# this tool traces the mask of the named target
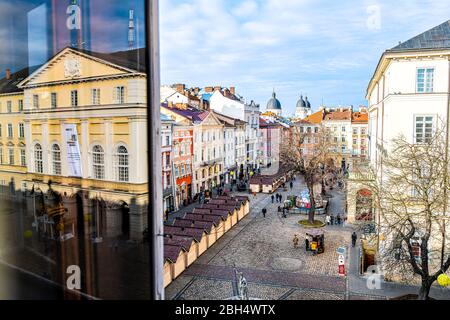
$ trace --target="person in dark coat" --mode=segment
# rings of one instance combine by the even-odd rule
[[[290,184],[290,188],[292,191],[293,187],[293,182],[291,180]]]
[[[265,207],[264,209],[262,209],[263,216],[265,219],[266,216],[267,210]]]
[[[271,198],[273,204],[274,202],[274,195],[272,193]]]
[[[353,232],[351,237],[352,241],[352,246],[355,247],[357,239],[357,235],[356,232]]]
[[[337,216],[337,225],[341,225],[341,217],[339,213]]]

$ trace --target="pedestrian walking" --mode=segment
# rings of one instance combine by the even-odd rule
[[[331,216],[330,219],[330,224],[333,225],[334,225],[334,216]]]
[[[306,251],[310,251],[309,240],[308,238],[305,238],[305,249]]]
[[[330,225],[330,220],[331,222],[330,216],[331,215],[327,214],[325,220],[326,224],[329,225]]]
[[[293,242],[294,248],[297,248],[299,244],[299,239],[297,235],[298,234],[294,234]]]
[[[274,195],[272,193],[271,198],[273,204],[274,202]]]
[[[291,180],[290,184],[290,188],[292,191],[293,187],[293,182]]]
[[[352,241],[352,246],[355,247],[357,239],[357,235],[356,232],[353,232],[351,237]]]
[[[263,217],[265,218],[266,217],[267,209],[265,208],[262,209]]]
[[[341,217],[339,213],[337,216],[337,225],[341,225]]]
[[[280,202],[281,204],[282,200],[283,197],[280,193]]]
[[[278,206],[278,212],[281,213],[282,211],[281,206]]]

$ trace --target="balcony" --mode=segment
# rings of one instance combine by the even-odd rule
[[[216,159],[212,159],[208,161],[203,161],[202,166],[204,167],[208,166],[212,166],[213,165],[221,162],[222,160],[222,158],[214,158]]]
[[[173,188],[174,187],[170,186],[163,189],[163,196],[164,198],[169,196],[173,195]]]

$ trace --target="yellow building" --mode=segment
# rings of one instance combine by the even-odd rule
[[[83,207],[86,220],[95,222],[96,238],[119,237],[140,239],[146,226],[148,194],[147,167],[147,131],[146,79],[145,66],[137,61],[139,56],[144,60],[144,49],[108,54],[101,54],[66,47],[45,64],[34,70],[27,69],[11,75],[0,81],[1,130],[0,147],[0,181],[3,186],[3,195],[14,193],[29,195],[31,190],[41,190],[45,194],[50,187],[68,201],[76,198]]]

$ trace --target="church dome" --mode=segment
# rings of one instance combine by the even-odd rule
[[[272,98],[268,101],[266,110],[281,110],[282,108],[280,101],[276,98],[276,93],[274,92],[273,91]]]
[[[305,99],[306,107],[310,109],[311,107],[310,101],[309,103],[307,96],[306,98],[305,96]]]
[[[303,101],[303,97],[301,94],[300,99],[301,100],[298,100],[296,107],[297,108],[306,108],[306,103],[304,99]]]

